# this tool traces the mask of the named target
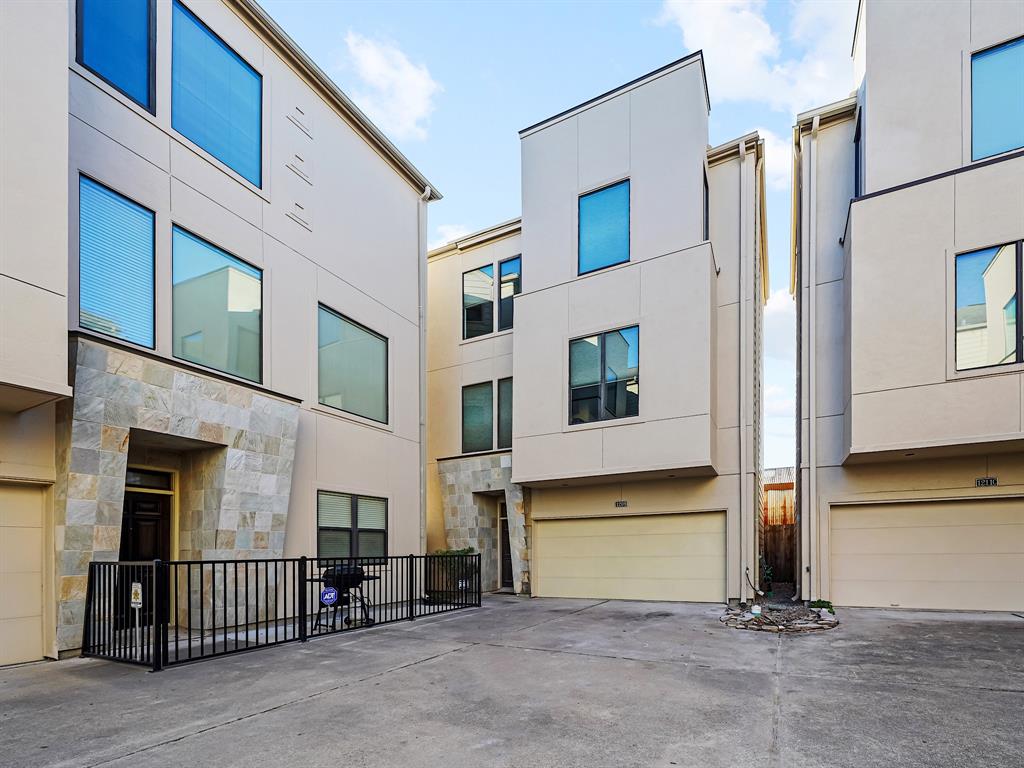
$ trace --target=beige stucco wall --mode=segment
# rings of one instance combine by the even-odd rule
[[[386,497],[389,502],[389,552],[399,554],[421,551],[420,474],[420,280],[425,278],[425,243],[421,229],[426,207],[413,187],[281,58],[277,48],[252,31],[225,3],[211,1],[191,3],[189,7],[263,76],[263,188],[259,190],[170,128],[170,2],[157,2],[156,116],[145,112],[74,62],[74,37],[69,35],[71,146],[64,186],[70,196],[70,296],[67,328],[78,330],[77,305],[78,174],[83,172],[157,213],[156,355],[171,359],[171,224],[177,224],[263,270],[263,388],[302,400],[285,555],[313,554],[316,550],[316,490],[323,489]],[[317,307],[318,301],[388,338],[389,423],[383,425],[317,404]]]
[[[816,131],[812,114],[801,117],[798,238],[801,257],[798,287],[801,310],[800,470],[803,595],[806,599],[831,598],[830,549],[831,511],[840,505],[960,499],[983,505],[986,499],[1024,496],[1024,370],[1019,365],[957,372],[955,360],[955,254],[1024,238],[1024,161],[1015,158],[850,203],[854,193],[854,107],[836,121],[822,117]],[[914,3],[866,2],[854,63],[867,73],[860,91],[867,193],[970,165],[970,52],[1024,33],[1024,3],[944,3],[940,12],[922,15]],[[975,478],[997,477],[998,487],[976,488]],[[957,507],[969,516],[972,503]]]

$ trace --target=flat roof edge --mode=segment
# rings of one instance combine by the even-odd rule
[[[465,235],[464,235],[436,248],[429,250],[427,254],[428,260],[448,253],[466,249],[509,236],[513,235],[521,229],[522,217],[517,217]]]

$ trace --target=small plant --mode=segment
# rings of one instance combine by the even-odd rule
[[[475,548],[471,546],[459,549],[439,549],[430,554],[441,556],[452,556],[476,554]]]
[[[835,614],[833,606],[831,602],[826,600],[816,600],[809,603],[809,608],[827,609],[829,613]]]

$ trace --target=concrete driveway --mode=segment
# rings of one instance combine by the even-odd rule
[[[1022,765],[1024,751],[1024,618],[1008,615],[845,610],[841,628],[818,635],[781,636],[724,629],[717,606],[490,597],[481,608],[171,669],[158,674],[89,659],[0,669],[0,764],[7,766],[388,766],[559,766],[937,766]]]

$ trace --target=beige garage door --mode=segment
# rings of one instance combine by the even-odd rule
[[[725,601],[725,512],[538,521],[534,525],[534,551],[533,568],[536,594],[540,596],[679,601],[720,602]]]
[[[993,499],[981,501],[910,503],[833,507],[831,511],[831,595],[836,605],[855,606],[1017,611],[1024,608],[1024,500]]]
[[[42,563],[43,491],[37,487],[0,483],[0,665],[42,659]]]

